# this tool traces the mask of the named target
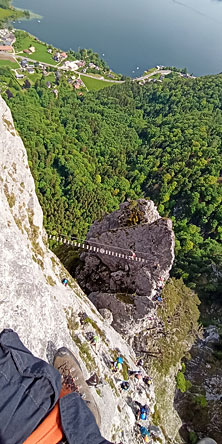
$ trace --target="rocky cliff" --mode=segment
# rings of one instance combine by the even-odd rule
[[[218,444],[222,444],[222,365],[221,367],[222,351],[221,322],[221,309],[217,308],[217,323],[206,328],[202,338],[198,340],[191,350],[191,359],[186,362],[186,376],[192,384],[191,388],[184,394],[178,393],[175,400],[176,407],[183,421],[184,425],[182,429],[182,434],[185,439],[189,436],[189,432],[195,431],[195,434],[201,437],[209,436],[215,439]],[[215,310],[211,317],[215,316]]]

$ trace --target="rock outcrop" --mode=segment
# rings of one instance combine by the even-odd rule
[[[120,209],[111,214],[106,216],[100,221],[96,221],[91,227],[86,238],[89,244],[101,247],[100,253],[83,252],[80,258],[84,264],[77,267],[76,276],[81,287],[98,309],[107,308],[113,313],[113,327],[131,340],[134,335],[143,329],[146,323],[145,318],[153,314],[156,307],[155,299],[159,295],[164,283],[169,277],[169,273],[174,260],[174,235],[170,219],[161,218],[153,202],[143,199],[127,202],[120,205]],[[115,251],[130,258],[125,258],[102,254],[105,249]],[[144,261],[139,262],[139,258]]]

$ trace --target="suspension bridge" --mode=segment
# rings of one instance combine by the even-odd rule
[[[145,264],[146,263],[153,266],[154,268],[158,268],[159,264],[154,255],[152,260],[145,259],[146,253],[134,251],[120,247],[103,244],[100,244],[96,242],[90,241],[80,242],[76,240],[71,240],[63,236],[59,235],[54,235],[48,234],[48,238],[57,242],[58,243],[84,250],[102,255],[113,256],[111,257],[123,259],[128,261],[141,263]]]

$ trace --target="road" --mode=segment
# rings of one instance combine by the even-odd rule
[[[135,82],[136,81],[142,81],[148,79],[156,74],[159,74],[165,76],[171,73],[171,70],[157,70],[156,68],[156,70],[150,73],[134,79],[131,79]],[[125,82],[124,80],[104,79],[102,75],[101,78],[96,77],[90,74],[82,73],[77,70],[73,71],[79,75],[87,77],[94,79],[101,80],[105,82],[107,82],[119,84],[123,84]],[[50,67],[57,68],[58,70],[62,70],[66,71],[63,67],[58,64],[53,65],[53,64],[38,61],[34,59],[28,58],[29,61],[36,63],[36,62],[41,63],[45,66]],[[19,53],[12,54],[4,52],[5,57],[12,57],[21,59],[25,58],[25,55],[19,55]]]
[[[171,72],[171,70],[156,70],[146,75],[133,79],[133,81],[140,81],[145,80],[151,77],[156,74],[159,74],[164,76],[170,74]]]
[[[123,81],[111,79],[110,80],[108,79],[103,78],[103,76],[99,77],[96,77],[92,75],[84,73],[78,72],[80,71],[74,71],[77,73],[82,76],[91,77],[89,78],[100,80],[107,82],[115,83],[120,84],[124,83],[126,81]]]

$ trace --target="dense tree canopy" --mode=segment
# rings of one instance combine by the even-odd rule
[[[184,79],[174,75],[171,79],[142,86],[131,82],[78,96],[65,81],[60,80],[58,98],[46,86],[44,80],[36,82],[35,86],[23,91],[15,85],[11,85],[12,97],[7,100],[12,110],[14,119],[26,146],[40,201],[43,208],[46,228],[50,232],[54,231],[83,238],[93,220],[117,208],[120,202],[128,198],[144,197],[154,199],[162,216],[173,218],[177,242],[174,275],[183,278],[191,285],[197,284],[208,291],[220,292],[220,274],[216,282],[212,276],[220,272],[222,261],[222,125],[222,75],[191,79]]]

